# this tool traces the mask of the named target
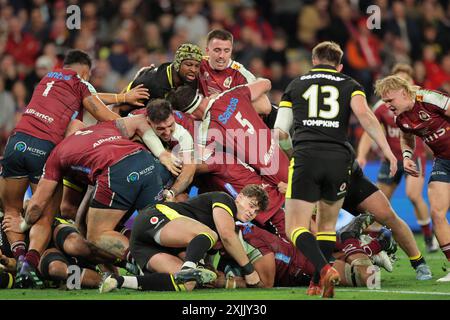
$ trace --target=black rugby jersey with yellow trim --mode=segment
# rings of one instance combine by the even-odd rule
[[[350,102],[351,98],[356,95],[361,95],[365,96],[364,90],[360,84],[350,77],[344,74],[337,72],[334,67],[327,65],[317,65],[306,74],[298,77],[291,81],[283,95],[279,107],[292,108],[294,120],[293,124],[294,128],[293,144],[296,151],[303,142],[324,142],[335,143],[346,146],[348,140],[347,135],[349,119],[351,111]]]
[[[133,88],[141,84],[149,90],[150,99],[165,98],[166,96],[174,87],[172,74],[173,70],[171,67],[172,63],[170,62],[161,64],[159,67],[144,70],[137,78],[130,82],[125,91],[129,91]],[[148,99],[142,101],[145,105],[149,101]]]
[[[213,210],[216,206],[222,208],[226,211],[236,220],[237,207],[233,198],[228,194],[224,192],[207,192],[199,195],[185,202],[167,202],[160,204],[166,206],[174,210],[178,213],[184,216],[187,216],[204,224],[213,230],[216,230],[215,224],[213,218]]]

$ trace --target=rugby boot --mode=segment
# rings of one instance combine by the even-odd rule
[[[40,289],[43,288],[44,284],[42,280],[39,276],[38,272],[34,266],[27,261],[25,260],[23,263],[19,273],[16,276],[16,285],[20,287],[21,288],[36,288]]]
[[[439,251],[440,248],[436,238],[433,234],[433,236],[429,238],[425,238],[425,243],[426,251],[429,253],[433,253]]]
[[[123,279],[124,278],[120,279],[121,277],[114,274],[105,274],[105,275],[99,288],[99,292],[101,293],[105,293],[110,292],[121,287],[121,283],[120,285],[119,282],[121,279],[123,284]]]
[[[428,265],[424,263],[423,263],[416,267],[416,279],[421,281],[430,280],[432,279],[432,274],[430,269]]]
[[[342,243],[346,240],[350,238],[357,238],[361,235],[362,231],[372,224],[375,220],[374,216],[369,213],[364,213],[352,219],[348,224],[341,228],[337,231],[337,235],[339,239]]]
[[[375,264],[377,266],[382,267],[388,272],[392,272],[393,270],[393,262],[390,256],[384,251],[380,251],[379,253],[374,255],[371,257],[370,257],[374,265]]]
[[[443,277],[438,279],[438,280],[435,281],[440,282],[450,282],[450,273],[447,274],[447,275]]]
[[[307,295],[312,296],[321,295],[322,291],[322,290],[319,284],[317,284],[312,281],[310,281],[310,283],[306,293]]]
[[[201,285],[213,282],[217,279],[217,274],[210,270],[203,268],[186,268],[174,274],[174,279],[176,284],[183,284],[189,281],[195,281]]]
[[[340,280],[340,277],[338,271],[330,265],[328,264],[324,267],[323,267],[320,273],[320,286],[322,289],[322,295],[321,293],[322,298],[333,298],[334,296],[334,286],[339,284]]]

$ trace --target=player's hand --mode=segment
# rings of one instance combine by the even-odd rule
[[[248,286],[254,287],[258,286],[261,281],[260,280],[259,274],[255,271],[254,270],[251,274],[245,275],[245,281]]]
[[[3,218],[3,220],[2,227],[5,232],[24,233],[23,232],[20,227],[21,223],[25,220],[22,216],[14,216],[8,215]]]
[[[358,163],[362,170],[363,168],[364,170],[364,166],[365,167],[367,163],[367,159],[364,157],[357,157],[357,159],[356,159]]]
[[[10,258],[2,254],[1,250],[0,252],[0,273],[3,271],[14,273],[16,272],[16,261],[14,258]]]
[[[178,176],[181,172],[182,168],[182,164],[181,160],[174,156],[171,152],[165,151],[164,150],[159,157],[160,162],[175,176]]]
[[[163,197],[164,201],[169,202],[174,202],[175,200],[175,196],[173,191],[171,190],[166,189],[164,190],[163,191]]]
[[[416,163],[412,159],[406,158],[404,158],[403,161],[404,170],[410,175],[414,177],[419,177],[420,173],[417,169]]]
[[[287,190],[287,185],[288,187],[287,183],[283,182],[280,182],[277,186],[279,192],[283,194],[285,194]]]
[[[129,91],[125,93],[125,100],[126,102],[137,106],[142,106],[140,107],[146,106],[142,102],[142,100],[146,100],[150,98],[149,90],[142,85],[144,84],[140,84]]]
[[[396,158],[391,151],[390,157],[389,155],[388,160],[390,164],[390,177],[392,177],[396,174],[397,170],[397,166],[398,162]]]

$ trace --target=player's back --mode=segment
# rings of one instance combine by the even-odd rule
[[[236,220],[235,214],[237,211],[236,205],[232,197],[224,192],[216,192],[209,192],[201,194],[185,202],[173,202],[165,203],[163,204],[175,210],[180,214],[190,217],[201,222],[214,230],[216,229],[213,217],[213,209],[216,207],[220,207],[227,211]]]
[[[146,149],[142,145],[134,142],[123,136],[115,125],[115,121],[107,121],[96,125],[85,128],[76,132],[65,139],[57,146],[50,157],[54,157],[53,153],[57,154],[59,158],[59,163],[67,170],[78,176],[84,176],[83,182],[93,184],[96,176],[104,169],[118,162],[127,156],[139,150]]]
[[[357,82],[347,75],[338,72],[330,66],[326,65],[317,65],[308,73],[298,77],[292,81],[286,89],[280,103],[280,107],[292,107],[294,118],[294,128],[295,132],[293,138],[294,149],[296,149],[308,142],[325,142],[343,145],[347,142],[347,130],[351,111],[350,102],[353,96],[359,94],[365,96],[363,89]]]
[[[95,89],[87,82],[81,79],[74,70],[67,69],[57,69],[44,76],[34,90],[32,97],[21,119],[17,125],[15,131],[22,132],[38,138],[52,142],[55,144],[59,143],[64,137],[65,132],[68,125],[71,120],[76,118],[82,109],[82,103],[83,99],[92,94],[96,94]]]
[[[155,68],[148,68],[144,70],[128,85],[127,90],[128,91],[137,86],[141,84],[149,90],[150,99],[164,98],[170,90],[174,88],[174,84],[172,82],[172,70],[170,62],[166,62]],[[142,101],[145,105],[148,101],[148,100]]]

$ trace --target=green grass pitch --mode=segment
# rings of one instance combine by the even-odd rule
[[[191,292],[143,292],[125,289],[105,294],[99,294],[97,290],[79,290],[67,291],[55,289],[35,290],[21,290],[17,289],[9,290],[0,290],[0,300],[12,299],[17,300],[25,299],[37,300],[41,299],[48,300],[182,300],[186,301],[191,300],[319,300],[321,297],[310,297],[305,294],[305,287],[293,288],[253,289],[236,289],[232,290],[218,289],[204,289]],[[450,283],[437,283],[436,280],[446,274],[443,269],[446,261],[441,251],[429,255],[424,251],[423,236],[416,236],[419,246],[432,270],[433,274],[433,280],[425,281],[416,281],[414,269],[412,269],[406,256],[400,249],[397,253],[398,260],[396,261],[394,270],[391,274],[383,270],[381,276],[381,288],[372,290],[364,288],[337,287],[335,296],[335,300],[450,300]]]

